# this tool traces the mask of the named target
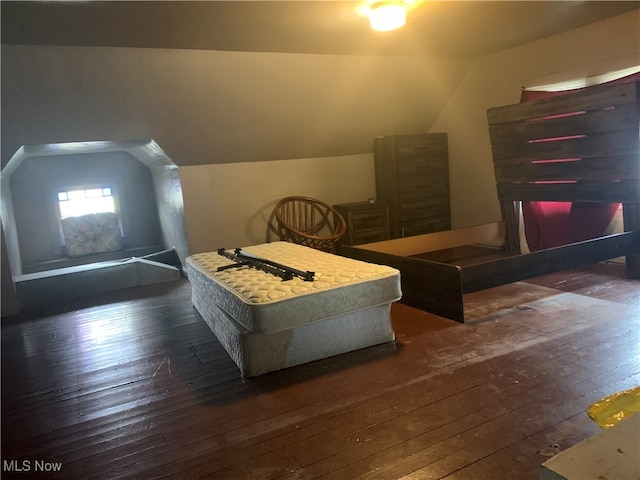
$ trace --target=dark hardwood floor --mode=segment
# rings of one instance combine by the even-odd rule
[[[600,264],[589,268],[561,273],[469,295],[466,303],[471,321],[463,325],[395,303],[391,314],[398,341],[250,379],[244,379],[192,306],[188,281],[132,289],[28,310],[2,320],[2,478],[123,479],[382,479],[537,479],[541,462],[601,430],[584,412],[590,404],[610,394],[640,384],[640,280],[626,280],[622,265]]]

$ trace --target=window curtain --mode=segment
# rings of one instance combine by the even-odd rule
[[[596,238],[603,235],[620,207],[619,203],[612,204],[565,202],[522,202],[522,208],[525,238],[530,251],[540,250]],[[566,91],[543,91],[523,90],[520,102],[535,100],[586,90],[590,87]],[[617,84],[640,81],[640,72],[606,83],[607,84]]]

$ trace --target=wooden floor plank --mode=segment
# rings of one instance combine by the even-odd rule
[[[131,289],[29,309],[2,321],[2,460],[62,462],[61,473],[30,472],[30,478],[107,478],[344,479],[446,478],[450,480],[493,478],[535,479],[541,462],[599,430],[584,412],[592,401],[640,383],[640,281],[625,278],[623,265],[602,264],[476,293],[466,301],[472,318],[464,325],[395,303],[391,317],[398,341],[245,380],[191,304],[189,282]],[[5,470],[1,478],[26,478],[23,472]]]

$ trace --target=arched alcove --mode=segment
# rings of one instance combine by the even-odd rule
[[[1,172],[1,214],[6,248],[13,278],[25,274],[114,259],[145,255],[167,249],[175,249],[181,261],[189,254],[184,223],[184,211],[179,169],[153,140],[128,142],[87,142],[24,146],[16,152]],[[108,254],[94,254],[70,258],[61,247],[59,239],[59,222],[56,217],[55,192],[66,186],[108,184],[117,189],[122,232],[122,249]]]

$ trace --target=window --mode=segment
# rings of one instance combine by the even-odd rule
[[[113,188],[106,186],[93,188],[79,189],[58,192],[58,202],[61,219],[73,216],[79,216],[94,213],[113,212],[117,212],[114,192]]]
[[[573,90],[599,84],[611,82],[622,78],[640,73],[640,65],[636,65],[631,67],[605,73],[556,82],[549,84],[526,87],[525,90],[530,91],[557,92]]]
[[[117,214],[117,221],[121,236],[123,233],[122,221],[117,192],[114,184],[108,183],[103,184],[94,184],[72,187],[68,186],[55,188],[54,192],[57,196],[57,223],[56,228],[60,241],[60,246],[64,247],[66,243],[62,221],[70,217],[79,217],[85,215],[111,212]]]

